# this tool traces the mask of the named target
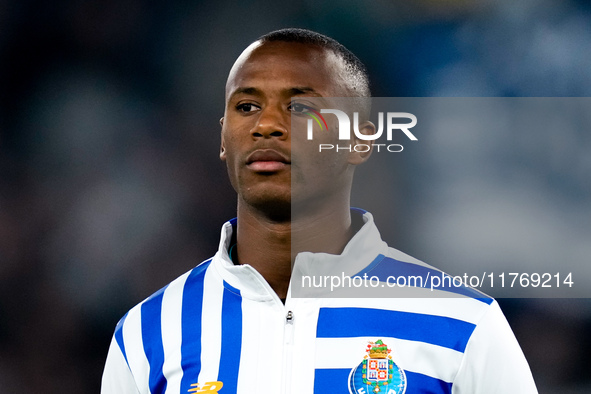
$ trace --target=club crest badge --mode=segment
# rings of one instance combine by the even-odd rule
[[[392,360],[391,350],[381,339],[367,344],[366,353],[363,360],[357,367],[353,368],[349,376],[349,390],[351,394],[372,394],[376,393],[387,394],[404,394],[406,389],[406,376],[403,370]]]

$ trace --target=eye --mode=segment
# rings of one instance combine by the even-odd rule
[[[299,103],[295,102],[291,104],[290,105],[288,108],[291,112],[298,113],[303,113],[308,111],[308,107],[306,105]]]
[[[297,102],[293,102],[288,106],[288,110],[296,114],[306,114],[314,111],[311,111],[312,107],[308,105],[301,103]]]
[[[236,109],[240,112],[247,113],[251,113],[259,110],[261,108],[256,105],[252,103],[241,103],[236,106]]]

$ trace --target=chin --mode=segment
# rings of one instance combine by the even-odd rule
[[[266,217],[275,222],[285,222],[291,220],[291,205],[290,201],[280,200],[270,200],[266,201],[261,201],[254,205],[256,209],[263,213]]]
[[[269,188],[265,188],[261,193],[248,193],[243,193],[242,198],[247,204],[262,213],[272,221],[282,222],[291,220],[291,197],[290,189],[282,192],[269,190]]]

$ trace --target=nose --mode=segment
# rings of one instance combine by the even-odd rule
[[[290,118],[287,112],[278,107],[272,106],[267,106],[261,110],[256,123],[251,131],[252,138],[271,138],[273,137],[281,139],[285,139],[287,138],[290,125]]]

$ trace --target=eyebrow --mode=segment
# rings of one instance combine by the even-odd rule
[[[288,89],[287,92],[290,96],[294,96],[299,95],[311,93],[317,93],[316,90],[310,87],[295,87]]]
[[[285,95],[290,97],[312,93],[318,94],[314,88],[308,87],[294,87],[284,90]],[[264,94],[260,89],[253,87],[240,87],[233,92],[230,97],[232,97],[241,94],[251,95],[258,96],[263,96]]]
[[[230,96],[234,96],[239,94],[256,95],[262,95],[262,93],[259,89],[252,87],[241,87],[243,88],[237,88]]]

